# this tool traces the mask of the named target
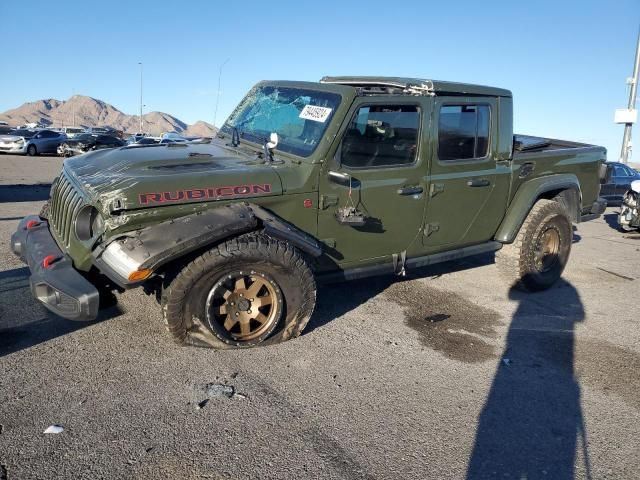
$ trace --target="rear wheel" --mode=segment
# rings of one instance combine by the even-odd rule
[[[539,200],[530,211],[515,240],[512,244],[507,244],[496,254],[496,262],[501,273],[512,285],[524,290],[535,291],[544,290],[552,286],[560,277],[565,267],[569,257],[572,240],[572,225],[569,214],[564,207],[554,200]]]
[[[27,149],[27,154],[30,156],[34,156],[38,155],[37,149],[35,145],[29,145]]]
[[[302,332],[309,320],[315,306],[316,288],[313,274],[299,251],[290,245],[261,234],[249,234],[226,242],[206,252],[192,261],[165,282],[161,300],[166,328],[178,343],[205,345],[216,348],[238,348],[277,343],[297,336]]]

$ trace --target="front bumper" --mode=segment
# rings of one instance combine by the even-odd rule
[[[607,200],[601,197],[599,197],[593,204],[589,211],[584,213],[581,217],[579,221],[583,222],[591,220],[598,218],[605,212],[607,205]]]
[[[87,280],[74,268],[71,260],[63,254],[50,233],[48,223],[33,215],[24,218],[11,238],[12,251],[24,262],[29,266],[31,273],[30,281],[32,294],[47,308],[58,315],[71,320],[86,321],[95,319],[98,313],[99,303],[99,293],[96,287]]]
[[[18,154],[25,154],[27,151],[27,144],[25,143],[17,144],[19,143],[0,143],[0,152]]]

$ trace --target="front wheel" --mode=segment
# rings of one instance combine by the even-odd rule
[[[191,261],[175,275],[168,275],[162,295],[163,315],[167,329],[178,343],[210,346],[216,348],[238,348],[277,343],[297,336],[303,331],[311,316],[316,302],[316,287],[313,274],[299,251],[290,245],[262,234],[248,234],[223,243]]]
[[[29,145],[27,149],[27,155],[31,156],[35,156],[38,154],[37,149],[35,145]]]
[[[496,255],[496,262],[500,271],[512,285],[524,290],[537,291],[548,289],[559,279],[568,261],[572,242],[573,231],[569,213],[557,201],[541,199],[537,202],[530,211],[515,240],[512,244],[506,244]]]

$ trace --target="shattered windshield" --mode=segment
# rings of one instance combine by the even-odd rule
[[[240,138],[253,142],[262,143],[274,132],[278,134],[277,150],[304,157],[311,155],[320,141],[341,99],[339,94],[296,88],[269,86],[261,86],[252,89],[234,111],[222,128],[223,132],[231,135],[235,127],[238,131]]]

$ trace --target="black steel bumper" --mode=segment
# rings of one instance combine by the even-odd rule
[[[20,223],[18,228],[11,238],[11,246],[14,253],[29,266],[31,273],[30,281],[32,293],[44,306],[56,314],[68,319],[83,321],[92,320],[96,318],[99,306],[99,293],[96,287],[81,275],[74,267],[70,259],[63,254],[50,233],[48,223],[34,215],[25,217]]]
[[[598,218],[605,212],[607,205],[607,200],[601,197],[599,197],[593,204],[590,210],[582,215],[580,219],[581,222],[592,220]]]

